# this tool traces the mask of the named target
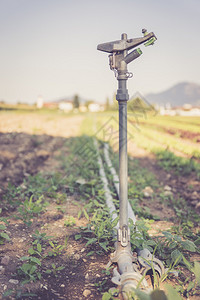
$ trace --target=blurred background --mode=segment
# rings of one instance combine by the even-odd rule
[[[8,0],[0,0],[0,33],[1,37],[0,74],[0,100],[9,103],[36,103],[39,98],[46,102],[64,99],[71,100],[76,93],[83,101],[92,101],[105,104],[107,97],[111,102],[117,87],[117,82],[113,73],[109,68],[107,53],[97,51],[97,44],[120,39],[123,32],[127,33],[129,38],[142,37],[142,27],[155,33],[158,39],[154,46],[146,47],[142,46],[143,55],[138,59],[129,65],[129,71],[135,75],[128,83],[130,97],[138,92],[151,101],[155,102],[159,102],[157,98],[153,101],[151,95],[165,91],[181,83],[178,93],[185,94],[184,89],[190,89],[186,93],[195,94],[195,100],[189,98],[189,102],[197,104],[200,99],[200,65],[198,56],[200,52],[200,42],[198,35],[200,8],[200,2],[196,0],[170,0],[166,1],[150,0],[138,1],[124,0],[94,1],[90,0],[80,1],[60,0],[56,1],[50,0]],[[162,103],[169,102],[168,98],[161,101]],[[175,102],[179,100],[177,95]]]

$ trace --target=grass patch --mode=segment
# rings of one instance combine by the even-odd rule
[[[198,179],[200,179],[200,164],[195,161],[191,158],[190,159],[176,156],[175,154],[167,150],[156,150],[158,151],[154,151],[158,160],[159,165],[165,169],[167,171],[172,171],[177,175],[181,175],[186,176],[194,172],[197,174]]]

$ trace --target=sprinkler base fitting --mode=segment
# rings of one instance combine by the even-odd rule
[[[150,270],[155,270],[158,274],[160,278],[163,274],[165,274],[167,270],[165,268],[162,262],[154,256],[152,255],[148,249],[143,249],[138,252],[138,261],[141,267],[141,274],[143,274],[149,271]]]

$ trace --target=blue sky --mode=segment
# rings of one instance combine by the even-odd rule
[[[0,0],[0,36],[1,40],[0,61],[0,99],[9,102],[14,102],[18,101],[31,103],[35,102],[40,94],[47,101],[77,94],[86,99],[104,102],[107,96],[111,99],[117,88],[117,81],[108,64],[108,54],[97,50],[97,44],[120,39],[122,33],[127,32],[129,39],[142,36],[141,30],[144,28],[155,33],[158,39],[154,46],[147,47],[141,46],[144,55],[128,65],[128,69],[134,74],[133,78],[128,80],[129,96],[138,91],[144,95],[150,92],[159,92],[166,89],[179,82],[184,81],[194,82],[200,84],[200,40],[199,36],[200,22],[200,0],[194,0],[109,0],[15,0]]]

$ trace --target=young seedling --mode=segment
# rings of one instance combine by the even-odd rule
[[[52,269],[47,269],[45,273],[49,274],[53,274],[56,278],[58,275],[56,273],[64,269],[66,267],[62,266],[56,267],[56,266],[53,262],[51,265]]]
[[[51,250],[48,252],[48,256],[52,257],[53,256],[55,257],[61,255],[64,249],[67,247],[68,237],[66,237],[64,245],[61,245],[57,243],[59,242],[55,242],[49,241],[49,245],[51,246]]]
[[[68,216],[64,223],[64,226],[69,227],[71,227],[76,224],[76,221],[74,217],[72,216]]]
[[[0,224],[0,243],[1,245],[5,243],[6,239],[8,242],[10,239],[10,238],[6,232],[5,232],[7,227],[3,224]]]
[[[16,216],[17,219],[21,219],[27,226],[31,226],[33,218],[34,218],[40,214],[45,208],[47,204],[43,202],[43,196],[40,196],[39,200],[33,201],[33,194],[30,198],[30,199],[27,198],[24,202],[18,209],[18,216]]]

